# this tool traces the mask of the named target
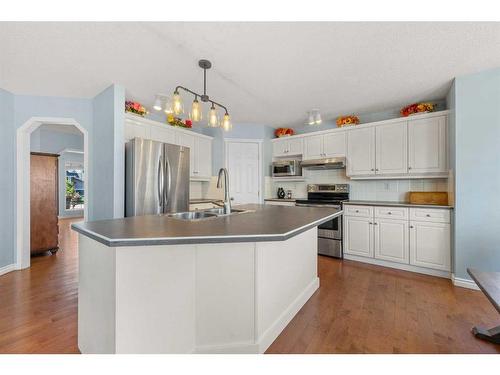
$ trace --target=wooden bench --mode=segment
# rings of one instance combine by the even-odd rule
[[[496,309],[500,314],[500,272],[485,272],[474,269],[469,269],[468,267],[467,271],[469,274]],[[477,337],[500,345],[500,326],[496,326],[496,327],[489,329],[478,327],[474,327],[471,332]]]

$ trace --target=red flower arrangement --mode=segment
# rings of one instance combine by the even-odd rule
[[[176,117],[172,114],[168,114],[167,119],[168,124],[172,125],[170,126],[175,126],[187,128],[192,128],[192,121],[191,119],[187,119],[183,121],[182,120],[181,118]]]
[[[295,133],[295,131],[291,128],[277,128],[274,133],[277,138],[281,137],[294,135]]]
[[[360,121],[358,117],[354,115],[349,115],[347,116],[339,116],[336,121],[337,126],[340,127],[354,125],[356,125],[360,123]]]
[[[147,112],[147,111],[144,106],[143,107],[140,103],[131,101],[126,101],[125,104],[125,111],[137,114],[141,116],[143,116],[148,113]]]
[[[415,103],[402,108],[400,112],[403,117],[407,117],[408,116],[414,114],[426,112],[430,112],[434,111],[435,106],[431,103]]]

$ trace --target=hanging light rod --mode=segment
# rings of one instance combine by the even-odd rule
[[[206,82],[206,76],[207,70],[211,68],[212,64],[209,60],[201,59],[198,63],[199,67],[203,69],[203,94],[198,93],[181,85],[176,86],[173,95],[171,104],[169,103],[168,96],[164,94],[157,94],[155,100],[154,109],[159,110],[163,109],[162,101],[165,101],[165,112],[178,115],[184,112],[179,90],[182,90],[191,94],[194,95],[194,99],[190,115],[192,120],[196,122],[201,121],[202,117],[200,105],[197,98],[200,98],[201,102],[212,103],[208,115],[208,126],[213,127],[217,127],[221,126],[226,131],[231,130],[232,126],[227,107],[217,101],[210,99],[209,95],[207,95]],[[220,124],[218,115],[215,106],[222,108],[225,112],[223,118],[222,124]]]

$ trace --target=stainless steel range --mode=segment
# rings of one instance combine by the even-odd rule
[[[333,207],[338,209],[342,209],[342,202],[349,199],[349,184],[307,184],[308,198],[305,200],[296,200],[296,206],[317,207]],[[342,215],[322,224],[318,228],[318,254],[339,258],[343,258],[343,253],[342,240],[343,236],[342,229]]]

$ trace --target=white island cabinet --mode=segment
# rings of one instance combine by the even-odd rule
[[[317,270],[317,226],[340,215],[342,211],[329,208],[320,208],[250,205],[242,207],[249,212],[196,221],[187,221],[156,215],[75,224],[71,227],[79,233],[78,345],[82,353],[263,353],[276,338],[320,285]]]

